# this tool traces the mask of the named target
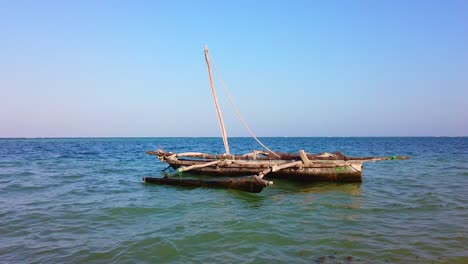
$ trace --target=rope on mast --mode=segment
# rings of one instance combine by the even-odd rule
[[[207,62],[209,59],[213,65],[214,70],[220,82],[223,89],[226,94],[231,105],[235,111],[236,115],[250,135],[257,141],[257,143],[269,152],[276,156],[276,157],[281,158],[281,157],[262,143],[248,126],[242,117],[236,106],[233,101],[229,92],[221,77],[213,60],[209,54],[206,49],[206,56]],[[210,80],[211,82],[211,78],[210,76]]]

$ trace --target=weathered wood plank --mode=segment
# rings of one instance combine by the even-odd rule
[[[163,185],[167,185],[189,187],[200,187],[223,188],[234,189],[249,192],[255,193],[259,193],[267,186],[273,184],[273,182],[264,180],[256,176],[250,176],[248,177],[236,178],[232,178],[220,180],[206,180],[184,179],[178,179],[165,177],[161,178],[145,177],[144,176],[143,181],[149,183]]]

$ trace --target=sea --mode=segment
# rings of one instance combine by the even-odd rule
[[[303,183],[273,179],[274,183],[258,194],[226,189],[196,188],[152,185],[141,182],[143,176],[161,177],[166,165],[144,151],[161,148],[167,151],[179,152],[192,151],[214,153],[224,153],[221,138],[56,138],[34,139],[0,139],[0,263],[468,263],[468,137],[424,137],[296,138],[260,138],[271,149],[284,152],[296,152],[301,149],[314,153],[340,151],[349,156],[382,156],[409,155],[411,160],[393,160],[364,164],[363,183]],[[260,148],[251,138],[230,138],[231,152],[241,154]]]

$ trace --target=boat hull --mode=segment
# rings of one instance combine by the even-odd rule
[[[346,156],[340,152],[315,154],[307,153],[301,149],[298,154],[288,153],[268,153],[257,151],[241,155],[219,154],[216,155],[198,152],[188,152],[180,153],[166,152],[162,150],[145,152],[150,155],[155,155],[159,160],[168,164],[177,171],[173,174],[182,173],[188,171],[193,174],[221,177],[235,177],[256,175],[260,178],[266,177],[270,179],[281,178],[291,180],[306,182],[362,182],[362,177],[363,163],[368,162],[375,162],[387,160],[408,160],[409,156],[369,157],[352,157]]]
[[[362,182],[362,164],[357,163],[349,164],[318,163],[314,165],[306,166],[299,168],[291,168],[283,169],[279,171],[269,173],[265,178],[272,179],[278,178],[304,182]],[[274,164],[228,164],[224,165],[212,166],[196,169],[192,169],[189,173],[194,174],[221,177],[236,177],[254,175],[267,168],[276,165]],[[186,164],[169,163],[172,168],[177,169],[181,167],[193,165],[193,162],[181,162]]]

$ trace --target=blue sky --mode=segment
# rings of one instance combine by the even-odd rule
[[[468,136],[468,1],[233,1],[229,4],[222,1],[0,1],[0,137],[175,136],[220,136],[207,76],[203,48],[206,44],[244,119],[258,136]],[[221,102],[229,136],[248,136],[224,97]],[[218,95],[222,96],[222,89],[218,85]]]

